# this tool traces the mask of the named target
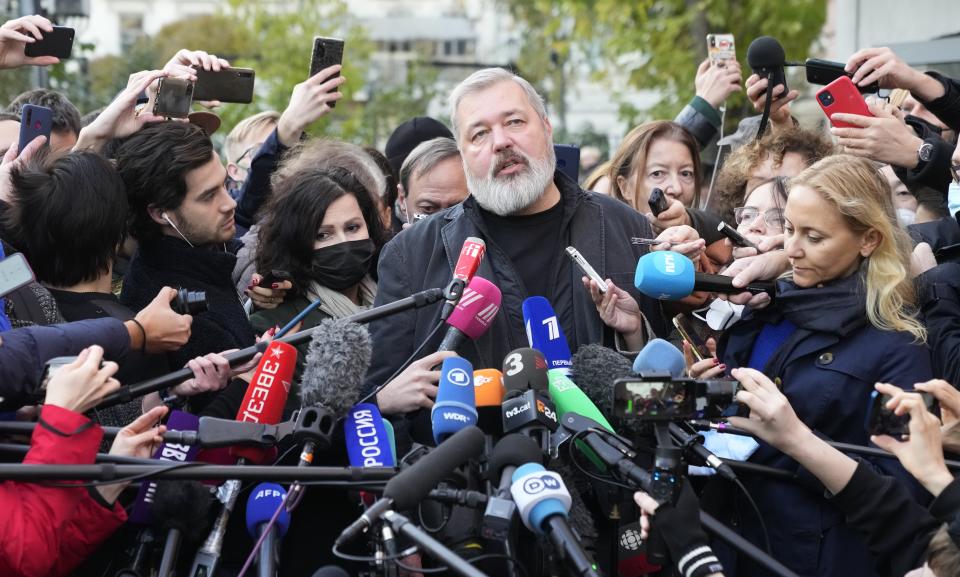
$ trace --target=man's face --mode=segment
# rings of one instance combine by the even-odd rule
[[[186,178],[187,192],[182,203],[176,210],[168,211],[169,216],[185,239],[195,246],[199,246],[223,243],[233,238],[236,228],[234,217],[236,202],[229,196],[224,183],[226,173],[215,151],[207,163],[187,173]],[[167,235],[180,237],[170,226],[164,229]]]
[[[247,139],[240,142],[238,148],[242,153],[237,159],[229,161],[227,167],[227,175],[233,180],[241,184],[246,180],[253,158],[259,150],[262,145],[276,127],[276,124],[268,124],[260,130],[249,135]]]
[[[552,128],[548,120],[540,118],[521,87],[513,81],[502,81],[466,96],[460,101],[457,110],[458,140],[469,191],[483,208],[502,216],[519,212],[533,204],[552,181],[555,165],[555,157],[552,144]]]
[[[404,196],[404,201],[408,217],[411,223],[415,214],[429,215],[447,208],[463,201],[469,194],[462,161],[459,156],[453,156],[442,161],[425,173],[412,175],[408,183],[409,189]]]
[[[750,192],[765,181],[778,176],[791,177],[797,176],[801,172],[807,167],[806,161],[802,155],[796,152],[786,152],[780,165],[775,165],[772,155],[768,155],[762,163],[754,168],[747,183],[745,190]]]

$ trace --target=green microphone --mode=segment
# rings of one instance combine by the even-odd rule
[[[615,432],[603,414],[585,393],[560,369],[549,369],[548,374],[548,392],[558,411],[561,419],[569,411],[591,419],[595,421],[611,432]]]

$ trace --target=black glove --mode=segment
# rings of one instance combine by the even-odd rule
[[[708,539],[700,524],[700,514],[699,501],[688,480],[684,478],[676,504],[664,503],[659,506],[651,520],[653,528],[664,542],[672,559],[681,575],[685,577],[699,577],[722,572],[722,566],[708,544]]]

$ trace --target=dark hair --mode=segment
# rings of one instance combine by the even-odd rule
[[[317,231],[329,206],[337,199],[348,194],[355,196],[376,251],[380,250],[385,242],[385,233],[372,195],[350,172],[342,168],[335,167],[316,170],[304,170],[291,174],[277,185],[261,214],[257,254],[257,271],[285,270],[294,278],[294,292],[303,292],[310,280],[309,275]],[[376,266],[376,259],[371,266]]]
[[[115,151],[117,169],[126,186],[130,210],[130,234],[139,240],[147,240],[160,237],[162,228],[149,216],[148,207],[153,206],[165,210],[174,210],[180,206],[187,193],[186,176],[189,172],[211,161],[214,150],[209,137],[199,126],[184,122],[160,122],[146,127],[124,140]]]
[[[21,119],[19,115],[7,112],[0,112],[0,121],[15,121],[19,123]]]
[[[57,158],[46,148],[22,167],[16,169],[11,173],[12,209],[7,216],[7,224],[27,256],[38,280],[54,287],[66,287],[93,280],[108,272],[125,235],[128,208],[124,184],[116,170],[109,161],[97,153],[86,151],[73,152]]]
[[[916,198],[918,204],[918,208],[923,207],[938,219],[950,217],[948,205],[942,192],[927,186],[915,183],[912,183],[906,187],[910,193]]]
[[[71,132],[77,136],[81,128],[81,116],[79,110],[61,93],[47,89],[34,89],[23,93],[16,97],[8,107],[7,112],[20,116],[23,104],[30,104],[51,109],[53,113],[52,122],[52,132]]]

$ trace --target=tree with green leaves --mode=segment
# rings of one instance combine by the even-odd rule
[[[569,78],[586,70],[609,85],[611,99],[621,104],[621,114],[630,125],[652,118],[672,118],[694,94],[694,77],[697,66],[706,56],[705,36],[709,33],[733,33],[736,39],[738,59],[745,73],[749,73],[746,58],[747,47],[754,38],[765,35],[777,38],[783,45],[789,60],[804,60],[810,53],[826,19],[826,0],[636,0],[628,3],[617,0],[505,0],[513,17],[526,27],[539,33],[526,35],[519,60],[521,72],[533,81],[546,86],[550,101],[559,102],[557,77]],[[638,89],[657,90],[662,99],[649,110],[636,110],[625,103],[625,94]],[[742,94],[733,96],[728,105],[728,118],[736,119],[753,113],[748,101]],[[552,52],[559,56],[552,61],[542,56]]]

